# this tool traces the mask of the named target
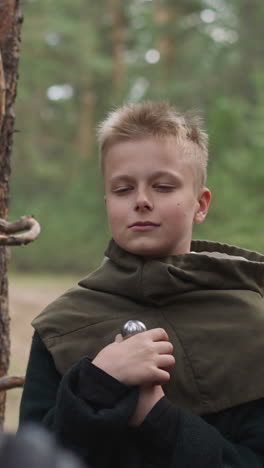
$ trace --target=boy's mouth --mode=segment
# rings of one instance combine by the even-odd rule
[[[139,221],[129,225],[129,228],[134,231],[148,231],[160,226],[160,224],[149,221]]]

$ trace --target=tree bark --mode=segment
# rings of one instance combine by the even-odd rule
[[[1,95],[0,110],[1,114],[0,121],[1,125],[0,132],[0,217],[6,220],[8,215],[9,195],[10,159],[11,158],[12,142],[14,127],[14,115],[13,106],[16,95],[17,71],[20,46],[20,34],[22,19],[20,11],[20,0],[1,0],[0,9],[0,45],[1,61],[2,67],[0,67],[0,97]],[[0,247],[0,351],[0,378],[8,373],[10,349],[9,330],[8,295],[7,267],[8,265],[8,252],[6,247]],[[5,392],[0,392],[0,430],[3,426],[5,406]]]

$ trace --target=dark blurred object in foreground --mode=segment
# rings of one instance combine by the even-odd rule
[[[0,467],[5,468],[84,468],[84,465],[69,452],[58,447],[50,434],[41,428],[31,425],[33,426],[27,426],[16,435],[0,433]]]

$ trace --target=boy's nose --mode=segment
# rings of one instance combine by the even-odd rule
[[[153,208],[153,203],[150,196],[146,193],[144,192],[140,192],[142,193],[138,193],[135,205],[135,209],[138,210],[152,210]]]

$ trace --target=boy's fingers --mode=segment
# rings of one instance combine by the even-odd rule
[[[164,329],[160,328],[154,328],[156,329],[152,329],[145,332],[143,333],[148,333],[150,337],[153,341],[168,341],[169,339],[168,335]]]
[[[115,340],[113,340],[117,343],[121,343],[123,340],[123,338],[121,334],[117,334],[115,337]]]
[[[168,371],[162,369],[158,369],[155,376],[155,384],[157,384],[161,385],[169,381],[170,377],[170,375]]]
[[[156,351],[160,354],[171,354],[173,351],[173,346],[171,342],[167,341],[160,341],[155,343],[155,347]]]
[[[174,356],[170,355],[166,355],[164,354],[165,355],[160,355],[157,360],[157,366],[162,369],[167,369],[165,368],[171,367],[175,365],[175,360]]]

